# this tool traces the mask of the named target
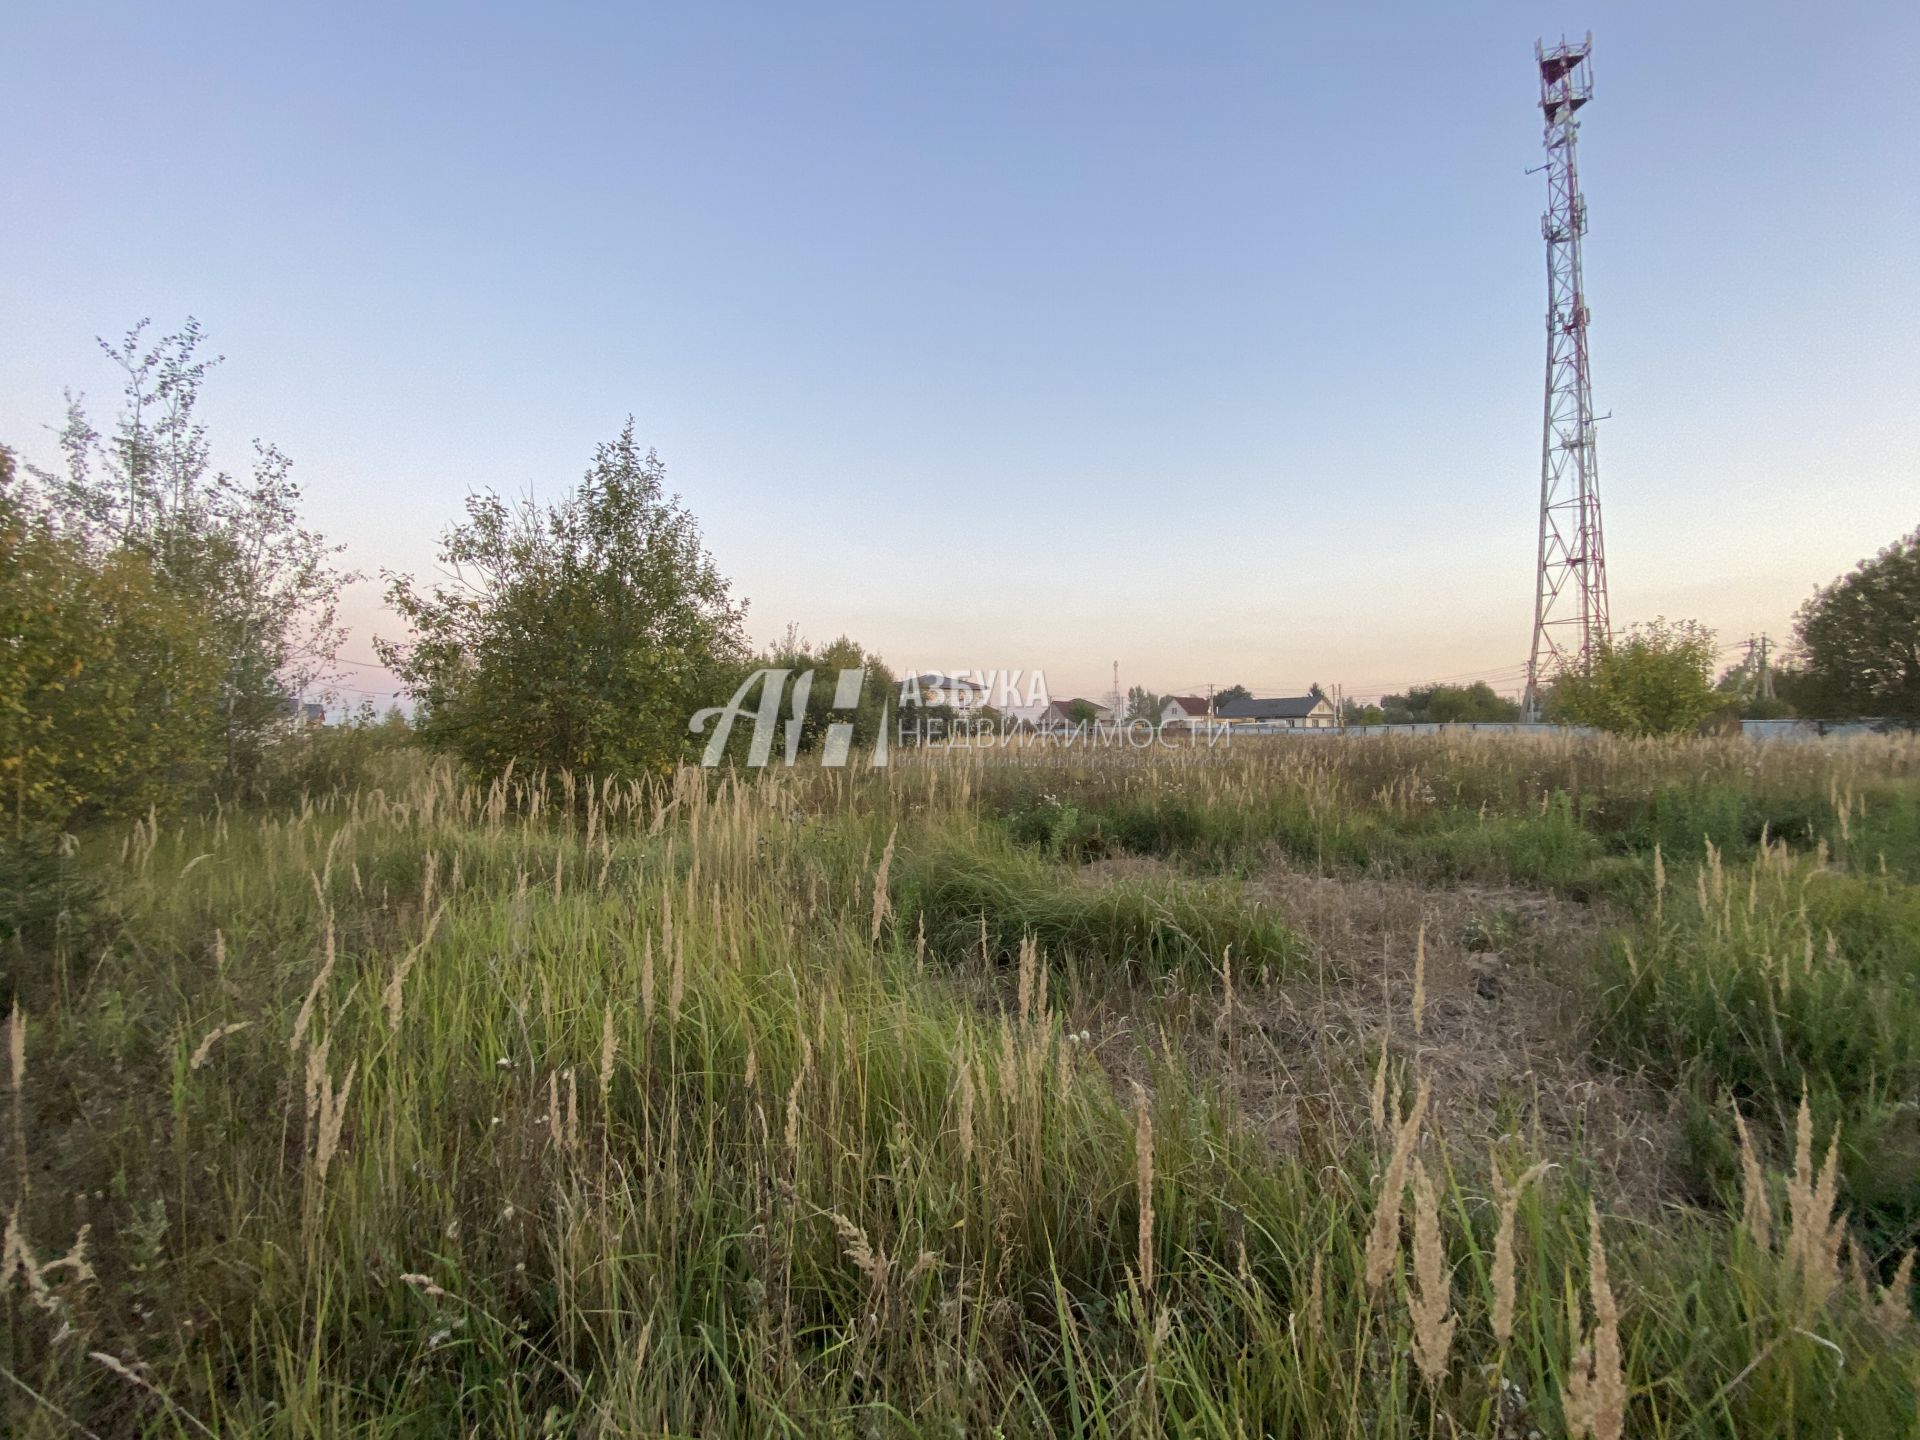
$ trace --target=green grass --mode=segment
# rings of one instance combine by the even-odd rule
[[[902,932],[924,938],[929,950],[950,962],[973,956],[1004,967],[1015,962],[1023,940],[1032,939],[1054,962],[1095,966],[1112,979],[1182,970],[1203,974],[1215,971],[1230,948],[1244,968],[1285,972],[1299,964],[1305,948],[1274,912],[1243,899],[1233,884],[1170,880],[1121,879],[1097,885],[1081,883],[1029,855],[996,845],[991,838],[962,833],[904,857],[893,879],[894,906]]]
[[[1723,1118],[1730,1102],[1768,1117],[1779,1132],[1805,1092],[1824,1125],[1840,1127],[1846,1195],[1870,1252],[1886,1262],[1920,1240],[1920,890],[1832,871],[1778,849],[1757,865],[1682,872],[1649,920],[1615,943],[1610,963],[1598,977],[1596,1043],[1625,1062],[1654,1064],[1677,1083],[1697,1116],[1718,1111],[1719,1120],[1695,1124],[1700,1169],[1725,1185],[1734,1170]]]
[[[1288,918],[1252,902],[1232,876],[1269,846],[1328,865],[1602,891],[1619,899],[1639,976],[1568,976],[1613,1009],[1595,1038],[1623,1063],[1671,1066],[1702,1093],[1734,1086],[1777,1155],[1799,1076],[1843,1118],[1911,1101],[1909,1031],[1884,1017],[1910,994],[1913,891],[1855,852],[1802,884],[1807,853],[1760,865],[1763,902],[1686,907],[1678,867],[1657,904],[1644,857],[1595,828],[1594,793],[1728,761],[1648,750],[1378,745],[1340,762],[1268,756],[1092,775],[901,765],[891,774],[784,776],[747,788],[693,774],[564,806],[421,773],[385,789],[91,836],[76,863],[105,893],[6,940],[28,1043],[0,1191],[36,1266],[65,1253],[85,1226],[90,1274],[9,1270],[0,1340],[0,1429],[17,1436],[98,1435],[1205,1434],[1555,1433],[1574,1344],[1567,1301],[1588,1286],[1587,1169],[1568,1153],[1519,1207],[1515,1333],[1503,1346],[1490,1328],[1495,1192],[1487,1158],[1425,1139],[1458,1324],[1446,1377],[1432,1384],[1412,1368],[1405,1257],[1378,1293],[1360,1275],[1382,1156],[1364,1121],[1309,1153],[1278,1152],[1237,1123],[1235,1106],[1175,1061],[1142,1058],[1129,1073],[1150,1082],[1152,1287],[1140,1275],[1143,1198],[1134,1092],[1070,1037],[1057,1008],[1019,1013],[1006,986],[962,984],[969,967],[998,970],[1029,936],[1084,989],[1139,974],[1213,987],[1230,944],[1237,973],[1293,974],[1305,951]],[[1714,1205],[1603,1219],[1636,1435],[1909,1435],[1920,1353],[1910,1321],[1885,1330],[1848,1287],[1810,1310],[1781,1260]],[[1092,849],[1009,835],[1007,816],[1053,786],[1109,828],[1114,848],[1175,862],[1148,881],[1076,874]],[[1801,1001],[1742,999],[1752,949],[1835,930],[1834,979]],[[307,1086],[319,1044],[329,1095],[354,1076],[324,1175]],[[1509,1176],[1537,1156],[1516,1140],[1497,1159]],[[385,997],[415,947],[396,1012]],[[330,927],[336,964],[316,991]]]

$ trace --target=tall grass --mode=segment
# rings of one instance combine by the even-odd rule
[[[1753,863],[1729,868],[1710,850],[1706,864],[1680,872],[1650,921],[1618,939],[1599,981],[1597,1041],[1611,1054],[1657,1065],[1674,1078],[1690,1104],[1702,1167],[1726,1187],[1734,1160],[1724,1118],[1728,1104],[1759,1111],[1779,1135],[1804,1094],[1824,1124],[1839,1127],[1849,1200],[1877,1256],[1890,1268],[1904,1249],[1920,1241],[1920,891],[1884,877],[1844,873],[1813,857],[1764,841]]]
[[[1302,1434],[1483,1433],[1892,1434],[1909,1430],[1919,1356],[1902,1292],[1847,1275],[1810,1305],[1803,1282],[1819,1191],[1807,1165],[1754,1163],[1805,1231],[1797,1249],[1709,1208],[1631,1224],[1597,1211],[1580,1169],[1514,1141],[1491,1159],[1458,1154],[1418,1119],[1290,1155],[1236,1124],[1233,1106],[1172,1061],[1142,1062],[1137,1095],[1067,1033],[1045,973],[1176,969],[1193,985],[1266,967],[1278,983],[1302,953],[1295,930],[1217,875],[1098,883],[999,834],[1019,788],[1064,783],[1057,770],[909,764],[885,771],[616,787],[551,776],[468,785],[444,770],[418,771],[383,790],[308,795],[285,808],[156,820],[87,841],[84,860],[110,891],[96,919],[14,943],[20,1061],[12,1070],[1,1374],[8,1434],[179,1434]],[[1490,846],[1454,873],[1536,863],[1572,885],[1607,849],[1579,801],[1606,777],[1683,768],[1649,752],[1502,754],[1384,743],[1364,755],[1115,769],[1110,791],[1160,790],[1223,827],[1233,809],[1292,827],[1289,854],[1321,834],[1404,848],[1378,862],[1449,870],[1428,813],[1440,804],[1459,831],[1504,817],[1545,848]],[[1752,1108],[1745,1121],[1784,1164],[1792,1124]],[[1906,933],[1885,914],[1858,922],[1860,937]],[[1631,1046],[1652,1049],[1661,1031],[1648,1007]],[[1662,923],[1696,933],[1670,887]]]

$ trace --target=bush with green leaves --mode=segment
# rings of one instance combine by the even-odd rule
[[[57,828],[89,815],[128,814],[166,806],[211,784],[220,762],[215,714],[224,668],[217,630],[202,610],[171,585],[142,548],[91,542],[85,532],[61,524],[57,510],[18,485],[8,453],[0,449],[0,634],[8,638],[0,647],[0,818],[15,836],[39,824]]]
[[[245,784],[281,733],[290,701],[329,678],[342,634],[335,619],[341,591],[355,576],[334,564],[340,549],[304,523],[291,460],[275,445],[254,440],[251,470],[244,478],[218,468],[199,406],[208,375],[221,358],[201,356],[205,332],[190,317],[179,331],[153,339],[143,319],[118,342],[99,345],[121,377],[120,412],[105,433],[96,428],[81,399],[73,398],[59,437],[64,463],[61,473],[33,471],[63,533],[80,538],[95,556],[113,555],[140,566],[158,595],[194,613],[204,633],[204,649],[218,664],[216,687],[210,698],[189,687],[163,686],[159,701],[173,719],[200,732],[189,751],[211,747],[229,785]]]
[[[630,421],[614,441],[599,446],[582,482],[554,504],[512,503],[491,492],[468,496],[465,518],[445,532],[439,557],[452,579],[426,588],[404,575],[389,575],[388,601],[412,630],[408,639],[376,641],[377,651],[417,702],[416,727],[426,744],[451,752],[477,772],[498,773],[515,764],[525,770],[623,776],[664,773],[694,751],[687,724],[695,709],[726,702],[726,685],[745,653],[741,606],[704,546],[693,514],[665,488],[665,468],[653,451],[641,452]]]
[[[1555,720],[1633,736],[1690,734],[1723,704],[1714,689],[1712,670],[1715,653],[1714,632],[1692,621],[1668,621],[1663,618],[1633,627],[1623,638],[1598,640],[1587,657],[1569,657],[1555,673],[1550,711]]]

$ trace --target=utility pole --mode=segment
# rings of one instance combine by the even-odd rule
[[[1758,653],[1758,673],[1756,695],[1762,699],[1771,700],[1775,698],[1773,680],[1769,662],[1769,637],[1763,632],[1759,638]]]
[[[1568,658],[1584,666],[1596,647],[1611,640],[1587,335],[1589,314],[1583,291],[1581,241],[1587,229],[1587,207],[1578,183],[1576,113],[1592,98],[1591,33],[1583,42],[1536,47],[1549,203],[1542,219],[1548,275],[1547,344],[1535,616],[1523,705],[1528,719],[1538,718],[1541,688],[1549,669]]]

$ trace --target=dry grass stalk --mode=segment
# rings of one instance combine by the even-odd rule
[[[1546,1162],[1537,1163],[1526,1170],[1510,1187],[1503,1182],[1496,1162],[1491,1173],[1500,1204],[1491,1277],[1494,1294],[1492,1325],[1496,1340],[1503,1346],[1510,1342],[1516,1301],[1516,1285],[1514,1243],[1518,1204],[1526,1188],[1552,1167]]]
[[[787,1098],[785,1130],[785,1146],[789,1155],[797,1155],[799,1135],[800,1107],[800,1095],[807,1076],[807,1068],[804,1063],[796,1076]]]
[[[316,1090],[317,1118],[314,1159],[315,1180],[323,1183],[338,1147],[343,1126],[347,1101],[353,1086],[357,1070],[356,1061],[348,1069],[338,1090],[333,1090],[323,1067]]]
[[[612,1010],[610,1005],[604,1008],[599,1070],[599,1086],[601,1103],[604,1112],[608,1105],[617,1047]]]
[[[84,1257],[91,1226],[82,1225],[67,1255],[42,1264],[36,1259],[21,1230],[17,1205],[9,1214],[0,1251],[0,1286],[18,1272],[26,1287],[30,1301],[38,1308],[49,1313],[59,1313],[64,1304],[47,1283],[46,1277],[62,1269],[71,1272],[77,1282],[92,1281],[96,1276]]]
[[[1411,1162],[1414,1200],[1413,1227],[1413,1269],[1415,1288],[1409,1293],[1409,1311],[1413,1324],[1413,1354],[1418,1367],[1429,1384],[1436,1386],[1446,1377],[1448,1355],[1458,1318],[1450,1313],[1450,1271],[1440,1233],[1436,1196],[1422,1163],[1416,1158]]]
[[[573,1067],[568,1067],[565,1073],[567,1093],[565,1123],[565,1142],[568,1149],[577,1151],[579,1147],[578,1108],[576,1076]]]
[[[686,981],[685,946],[684,935],[673,937],[670,945],[671,953],[668,998],[668,1014],[670,1023],[678,1023],[685,995]],[[664,941],[663,948],[669,948]]]
[[[1765,1175],[1748,1130],[1736,1104],[1732,1109],[1739,1144],[1743,1193],[1742,1224],[1758,1247],[1764,1251],[1771,1251],[1773,1218]]]
[[[433,938],[449,902],[444,901],[431,914],[421,938],[408,952],[397,967],[383,995],[383,1002],[389,1026],[396,1029],[403,1015],[405,982],[419,956]],[[429,879],[433,873],[430,856]]]
[[[876,1298],[885,1294],[891,1263],[884,1250],[873,1246],[863,1229],[848,1217],[838,1212],[827,1212],[841,1237],[848,1257],[867,1280]]]
[[[1153,1191],[1154,1165],[1151,1108],[1146,1092],[1137,1081],[1132,1084],[1135,1094],[1137,1118],[1135,1143],[1139,1210],[1138,1239],[1138,1264],[1142,1291],[1151,1296],[1154,1278],[1153,1228],[1154,1224]]]
[[[1807,1098],[1803,1095],[1796,1122],[1795,1168],[1787,1183],[1788,1231],[1781,1255],[1796,1280],[1803,1309],[1808,1316],[1820,1310],[1839,1283],[1839,1251],[1845,1228],[1845,1218],[1832,1215],[1837,1194],[1838,1130],[1831,1135],[1823,1164],[1816,1173],[1812,1160],[1812,1121]]]
[[[1416,955],[1413,979],[1412,1018],[1415,1035],[1420,1036],[1423,1030],[1423,1018],[1426,998],[1425,981],[1426,954],[1425,935],[1425,925],[1423,921],[1418,930],[1416,946]]]
[[[216,1434],[204,1422],[181,1406],[144,1375],[137,1369],[103,1351],[90,1351],[87,1356],[124,1380],[158,1399],[166,1409],[198,1433],[211,1437]]]
[[[1868,1278],[1866,1262],[1859,1245],[1849,1236],[1843,1243],[1846,1283],[1855,1300],[1864,1307],[1870,1307],[1873,1301],[1873,1290]]]
[[[871,941],[877,942],[884,924],[892,912],[892,908],[888,884],[888,876],[895,849],[897,824],[891,829],[874,877],[872,896]]]
[[[643,1025],[643,1035],[650,1029],[655,1000],[655,971],[652,941],[650,932],[644,939],[641,978],[641,994]]]
[[[1372,1125],[1376,1133],[1385,1133],[1387,1129],[1387,1089],[1388,1055],[1386,1038],[1383,1033],[1379,1059],[1370,1096],[1369,1112]]]
[[[190,1058],[190,1071],[198,1071],[206,1063],[215,1044],[221,1039],[248,1028],[251,1022],[239,1021],[217,1027],[208,1033],[201,1041]]]
[[[27,1153],[25,1129],[24,1084],[26,1072],[26,1013],[17,996],[10,1010],[7,1028],[8,1065],[10,1079],[12,1122],[17,1174],[20,1190],[24,1193],[27,1183]]]
[[[1430,1094],[1430,1082],[1423,1077],[1418,1083],[1413,1103],[1405,1120],[1399,1124],[1383,1179],[1366,1246],[1365,1281],[1369,1290],[1378,1290],[1388,1278],[1399,1253],[1400,1223],[1408,1170]]]
[[[441,1299],[455,1299],[450,1293],[432,1281],[430,1277],[417,1273],[404,1273],[399,1277],[402,1282],[407,1284],[427,1297]]]
[[[323,936],[323,962],[297,1014],[289,1044],[289,1053],[297,1053],[305,1039],[318,999],[333,971],[337,958],[333,918],[330,909],[325,916]]]
[[[1021,939],[1018,954],[1017,987],[1017,1012],[1020,1025],[1023,1029],[1030,1024],[1033,1016],[1036,973],[1038,969],[1038,954],[1037,943],[1030,933]]]
[[[1618,1312],[1609,1282],[1597,1208],[1590,1203],[1590,1291],[1595,1323],[1590,1333],[1581,1323],[1576,1301],[1570,1297],[1572,1328],[1577,1340],[1563,1395],[1563,1408],[1570,1435],[1576,1440],[1621,1440],[1625,1423],[1626,1393],[1618,1327]]]
[[[319,1112],[319,1099],[322,1085],[326,1081],[330,1043],[330,1036],[309,1047],[306,1066],[304,1092],[305,1096],[304,1133],[312,1129]]]
[[[1909,1296],[1917,1252],[1910,1248],[1902,1258],[1889,1284],[1880,1291],[1873,1308],[1874,1319],[1888,1335],[1896,1334],[1906,1326],[1910,1318]]]

